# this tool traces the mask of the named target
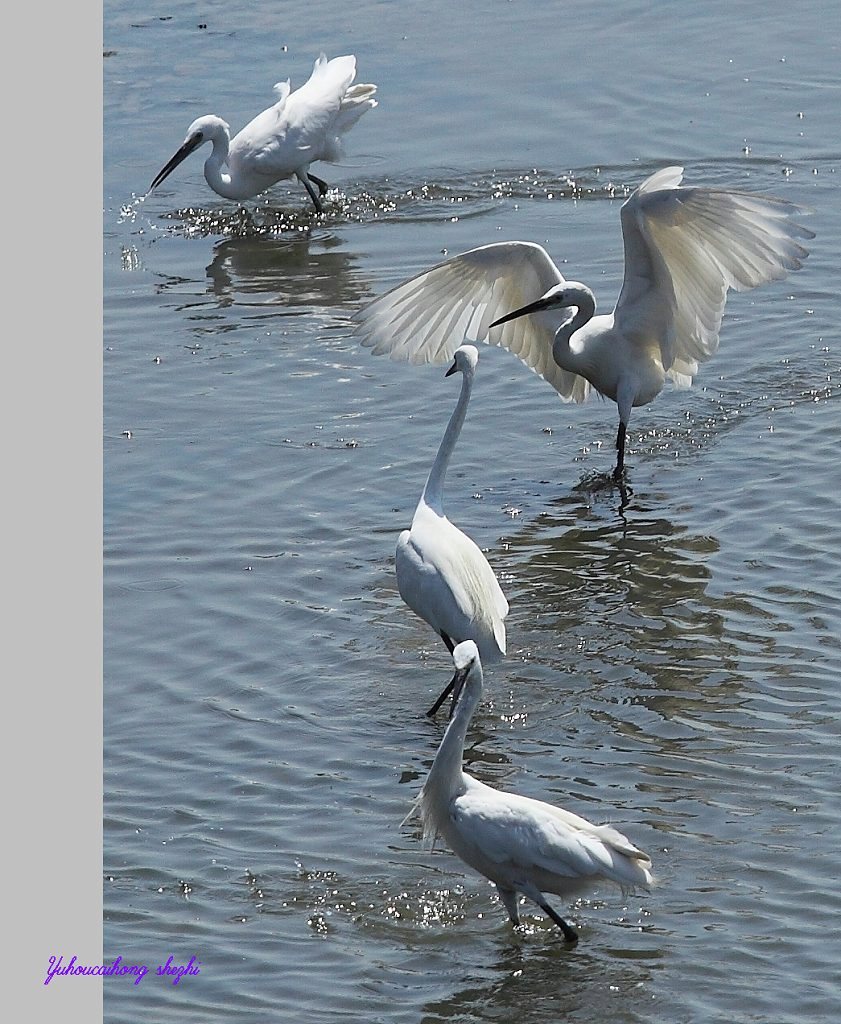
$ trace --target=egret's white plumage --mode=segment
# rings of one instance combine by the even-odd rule
[[[316,161],[336,162],[342,157],[342,137],[366,111],[378,105],[373,97],[377,87],[371,84],[352,84],[356,74],[356,59],[352,54],[328,60],[322,53],[315,62],[311,76],[299,89],[292,91],[288,80],[274,85],[277,101],[253,119],[231,140],[229,125],[217,115],[203,115],[190,124],[184,143],[153,180],[149,191],[158,185],[192,152],[205,142],[212,142],[212,150],[203,167],[206,181],[214,191],[225,198],[239,200],[256,196],[280,180],[296,176],[306,188],[318,212],[324,212],[314,184],[323,196],[327,190],[327,184],[309,172],[309,166]]]
[[[486,662],[496,661],[506,653],[506,634],[504,621],[509,606],[492,569],[479,547],[447,518],[443,505],[443,488],[447,469],[465,419],[478,359],[478,350],[466,344],[456,349],[446,377],[457,371],[462,373],[461,391],[412,519],[411,527],[399,535],[395,560],[398,589],[405,603],[440,635],[451,653],[456,644],[466,639],[473,639]],[[452,681],[427,713],[433,716],[452,689]]]
[[[612,314],[595,316],[595,297],[587,285],[566,281],[545,250],[532,242],[499,242],[470,250],[402,283],[367,305],[355,315],[357,336],[376,353],[416,363],[445,362],[461,340],[483,340],[509,349],[555,388],[564,401],[584,402],[592,388],[617,403],[620,419],[616,476],[623,471],[625,434],[632,407],[647,404],[661,391],[667,377],[679,386],[689,386],[700,364],[716,352],[727,289],[747,290],[797,270],[808,253],[799,240],[815,236],[791,218],[804,210],[785,200],[723,189],[680,186],[684,168],[668,167],[649,176],[621,206],[625,261],[624,282]]]
[[[542,801],[493,789],[463,771],[463,754],[466,731],[482,695],[482,666],[477,646],[470,639],[457,645],[452,653],[456,672],[455,709],[420,794],[404,823],[419,809],[425,838],[433,840],[438,834],[464,862],[494,883],[513,924],[519,924],[518,894],[522,894],[540,906],[562,930],[567,941],[577,941],[577,932],[547,903],[546,892],[567,897],[603,879],[618,884],[624,891],[652,885],[651,859],[611,825],[594,825],[584,818]]]

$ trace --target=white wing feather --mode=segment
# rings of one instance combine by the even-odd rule
[[[396,551],[396,572],[399,592],[407,605],[438,632],[446,628],[457,642],[468,635],[475,640],[485,663],[492,663],[506,653],[506,633],[504,620],[509,611],[509,605],[492,568],[475,542],[447,519],[428,513],[421,507],[414,517],[411,530],[400,533]],[[425,529],[427,515],[434,521],[434,530]]]
[[[784,278],[788,272],[799,268],[808,251],[797,240],[814,237],[814,233],[793,221],[791,215],[806,212],[788,201],[735,191],[679,186],[684,172],[682,167],[666,167],[647,178],[622,206],[621,217],[625,255],[625,276],[613,318],[617,329],[628,336],[647,340],[653,336],[659,339],[664,367],[677,383],[689,384],[700,363],[711,357],[718,348],[720,326],[728,289],[747,290],[772,280]]]
[[[524,317],[488,330],[491,321],[536,299],[565,279],[544,249],[537,244],[517,241],[488,244],[458,255],[394,287],[354,314],[356,337],[376,355],[387,353],[392,359],[417,363],[444,363],[452,359],[455,349],[465,341],[488,343],[509,349],[555,388],[564,400],[584,401],[591,387],[584,378],[559,368],[552,355],[552,345],[556,331],[571,315],[567,310],[556,310]]]
[[[513,878],[519,871],[527,875],[539,871],[549,875],[572,879],[602,874],[621,884],[650,884],[651,859],[619,831],[608,825],[595,825],[578,815],[542,801],[515,794],[497,792],[465,774],[465,792],[454,801],[452,814],[463,844],[466,840],[480,850],[489,878],[494,876],[493,862]]]
[[[297,90],[290,92],[289,81],[274,85],[277,101],[250,121],[232,140],[228,161],[232,167],[239,161],[247,161],[251,170],[270,177],[289,174],[303,162],[338,159],[341,150],[339,138],[366,110],[376,106],[376,101],[370,98],[377,88],[371,85],[350,86],[356,74],[356,58],[350,55],[328,59],[323,53],[316,59],[310,78]]]
[[[288,97],[291,91],[291,79],[287,79],[284,81],[276,83],[273,87],[273,91],[277,98],[275,104],[276,107],[282,105]]]
[[[684,168],[667,166],[648,177],[623,205],[621,213],[626,272],[612,321],[618,334],[646,349],[658,343],[664,368],[676,384],[689,385],[700,363],[715,354],[728,289],[747,290],[799,268],[808,253],[798,240],[815,236],[791,218],[804,210],[787,201],[735,191],[680,186]],[[590,391],[589,381],[558,366],[551,351],[556,331],[573,316],[569,310],[553,309],[525,316],[489,330],[488,325],[498,317],[534,301],[565,279],[543,248],[531,242],[502,242],[476,248],[446,261],[394,287],[354,314],[355,335],[375,353],[414,363],[445,363],[463,341],[484,342],[509,349],[555,388],[564,400],[585,401]]]

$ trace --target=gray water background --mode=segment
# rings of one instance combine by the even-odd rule
[[[838,782],[840,616],[839,189],[839,31],[832,3],[389,3],[159,3],[104,6],[104,954],[130,963],[201,962],[201,974],[181,981],[104,979],[106,1021],[209,1021],[827,1022],[837,1020],[841,977],[841,803]],[[653,857],[658,886],[629,898],[606,886],[560,909],[580,926],[580,945],[568,950],[549,921],[528,906],[524,934],[514,934],[492,888],[444,849],[425,850],[416,827],[399,827],[436,751],[445,724],[422,715],[450,671],[444,645],[402,605],[393,579],[393,545],[409,519],[459,389],[440,367],[417,368],[374,357],[350,337],[349,317],[362,301],[450,254],[490,241],[520,238],[542,242],[568,276],[591,284],[603,311],[614,303],[623,273],[619,212],[624,196],[653,169],[680,162],[688,181],[776,194],[811,207],[812,252],[801,273],[728,301],[718,353],[687,392],[669,388],[630,420],[628,505],[601,478],[612,466],[617,407],[609,401],[569,407],[507,352],[482,347],[474,396],[445,490],[448,514],[486,550],[511,603],[508,659],[486,672],[486,698],[468,735],[467,764],[479,778],[617,825]],[[321,221],[296,182],[240,207],[210,193],[195,155],[149,198],[140,198],[195,116],[215,111],[237,128],[270,102],[275,80],[304,81],[318,52],[357,54],[360,80],[378,83],[380,104],[349,134],[344,164],[314,168],[338,189]]]

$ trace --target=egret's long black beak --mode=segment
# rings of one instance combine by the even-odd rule
[[[552,307],[555,303],[553,297],[549,296],[544,296],[499,318],[490,324],[488,329],[503,324],[520,317]]]
[[[151,191],[166,179],[179,164],[184,160],[204,141],[203,136],[199,133],[197,133],[186,141],[158,173],[153,180],[148,191]]]
[[[445,378],[451,375],[457,371],[457,366],[455,358],[452,364],[445,373]]]
[[[465,666],[464,668],[456,670],[453,679],[453,691],[450,709],[449,718],[453,716],[462,690],[468,674],[470,666]]]

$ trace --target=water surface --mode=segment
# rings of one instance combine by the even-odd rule
[[[837,48],[829,4],[617,4],[610,9],[492,3],[401,5],[337,3],[105,6],[104,386],[105,534],[105,958],[201,960],[202,973],[175,986],[149,976],[137,987],[105,979],[107,1020],[511,1021],[830,1022],[838,1010],[839,830],[839,427]],[[687,180],[773,193],[811,207],[812,253],[802,272],[750,294],[730,296],[718,353],[687,392],[668,389],[631,418],[628,503],[601,479],[613,463],[617,408],[607,401],[571,408],[506,352],[482,347],[474,396],[446,488],[447,511],[486,551],[510,600],[508,659],[486,672],[487,695],[468,736],[469,769],[489,784],[539,797],[624,830],[654,858],[658,887],[628,899],[605,886],[560,909],[578,923],[582,941],[572,951],[530,906],[523,934],[513,933],[491,887],[443,849],[425,850],[416,827],[399,825],[429,768],[444,726],[422,716],[450,672],[444,646],[400,602],[393,576],[394,542],[409,519],[459,389],[440,367],[419,368],[375,358],[351,338],[349,317],[362,301],[450,254],[496,239],[535,239],[610,309],[622,281],[619,209],[627,193],[658,166],[685,164]],[[297,183],[239,207],[209,192],[196,155],[144,202],[140,198],[195,116],[215,111],[237,128],[270,101],[274,81],[303,82],[318,52],[357,54],[360,80],[378,83],[380,104],[349,135],[345,163],[316,170],[336,186],[326,218],[314,218]]]

